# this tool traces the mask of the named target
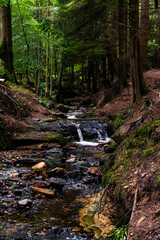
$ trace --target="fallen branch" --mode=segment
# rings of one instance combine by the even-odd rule
[[[138,188],[138,184],[135,191],[133,206],[132,211],[129,223],[129,227],[131,223],[133,218],[136,207],[137,201]],[[128,230],[128,235],[127,240],[129,240],[129,235],[130,235]]]

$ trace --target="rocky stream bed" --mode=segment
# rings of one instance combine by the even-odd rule
[[[94,223],[94,219],[96,215],[98,203],[97,204],[98,194],[101,190],[100,181],[101,183],[101,157],[103,154],[103,148],[105,141],[107,124],[99,120],[83,121],[78,122],[78,126],[82,128],[82,134],[88,139],[93,139],[97,138],[95,146],[90,141],[89,144],[79,144],[79,136],[77,130],[77,124],[67,120],[54,121],[53,119],[37,120],[29,120],[36,131],[25,134],[15,134],[15,140],[18,147],[13,150],[1,152],[0,159],[1,166],[0,169],[0,231],[0,239],[4,240],[37,239],[89,239],[100,238],[101,228]],[[105,228],[106,232],[112,229],[112,225],[109,218],[107,218],[108,224]],[[87,204],[92,206],[89,214],[86,207]],[[60,135],[53,137],[55,133]],[[105,226],[105,223],[100,224]]]

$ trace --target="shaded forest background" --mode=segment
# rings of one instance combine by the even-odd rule
[[[64,98],[73,97],[82,94],[93,94],[102,88],[106,89],[110,89],[111,95],[122,94],[123,90],[128,84],[127,79],[131,78],[133,93],[133,102],[138,102],[144,94],[148,91],[143,76],[143,71],[154,68],[159,68],[160,62],[160,12],[158,1],[140,0],[106,0],[38,0],[23,1],[21,0],[2,0],[0,6],[0,77],[17,84],[22,84],[36,92],[39,95],[48,97],[54,101],[62,102]],[[108,101],[110,97],[107,93],[103,101]]]

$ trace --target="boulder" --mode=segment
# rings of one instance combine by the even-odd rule
[[[28,145],[36,143],[47,142],[54,142],[58,143],[62,145],[65,145],[67,142],[67,138],[62,135],[62,134],[55,132],[32,132],[27,135],[16,135],[14,138],[15,143],[18,145],[24,145],[22,144]]]
[[[62,112],[67,113],[69,111],[69,107],[63,104],[58,104],[57,108]]]
[[[46,164],[43,162],[41,162],[37,164],[32,167],[32,170],[34,170],[44,177],[46,177]]]

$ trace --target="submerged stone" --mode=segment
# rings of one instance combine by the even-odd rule
[[[34,170],[38,172],[38,173],[44,177],[46,177],[46,164],[43,162],[41,162],[37,164],[32,167],[32,170]]]
[[[93,175],[98,176],[102,175],[100,167],[91,167],[88,169],[88,173],[92,174]]]
[[[52,196],[50,197],[54,196],[55,193],[51,190],[49,189],[34,187],[32,187],[32,189],[34,192],[43,194],[47,196]]]
[[[63,168],[57,167],[53,169],[48,173],[48,175],[49,177],[60,176],[64,175],[66,172],[67,171]]]
[[[66,181],[64,179],[60,178],[51,178],[50,181],[50,186],[57,188],[62,188],[66,183]]]

